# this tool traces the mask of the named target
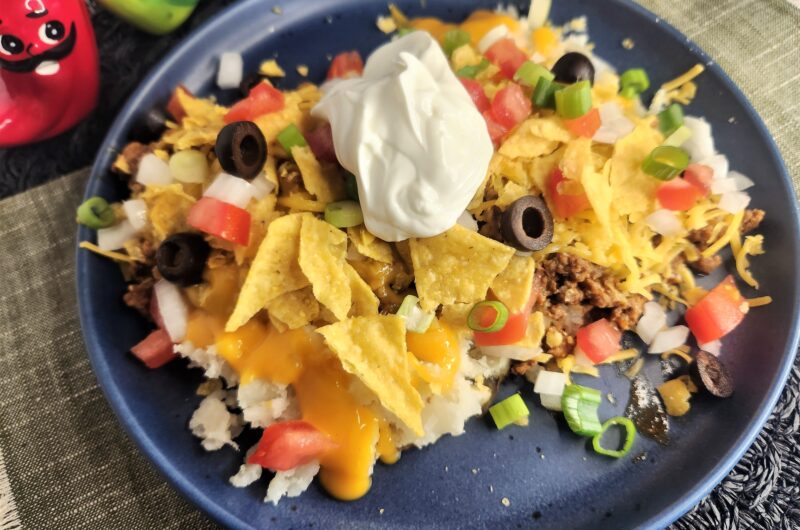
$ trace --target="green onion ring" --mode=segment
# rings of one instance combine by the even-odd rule
[[[497,301],[483,301],[478,303],[471,309],[467,319],[467,326],[474,331],[488,333],[496,332],[502,329],[508,320],[509,314],[507,307],[501,302]],[[495,317],[492,323],[487,326],[481,325],[482,315],[487,310],[494,311]]]
[[[116,218],[113,210],[105,199],[96,196],[88,199],[78,207],[76,218],[77,222],[86,226],[92,229],[99,229],[108,227],[114,224]]]
[[[632,447],[636,434],[636,428],[633,422],[627,417],[618,416],[608,420],[603,424],[600,432],[593,437],[592,444],[595,451],[599,454],[615,458],[620,458],[626,455]],[[613,450],[602,447],[601,443],[604,433],[610,428],[616,425],[623,427],[625,431],[625,437],[622,447],[618,450]]]
[[[647,157],[642,164],[642,170],[646,173],[660,180],[665,181],[671,180],[685,170],[689,163],[689,156],[687,152],[678,147],[663,145],[654,149]]]

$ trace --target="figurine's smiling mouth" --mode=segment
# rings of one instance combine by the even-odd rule
[[[75,23],[73,22],[70,27],[69,35],[58,45],[40,54],[18,61],[9,61],[4,59],[0,59],[0,68],[13,72],[20,73],[24,73],[35,72],[41,75],[54,75],[59,71],[60,67],[58,62],[68,56],[73,50],[76,40],[76,34]]]

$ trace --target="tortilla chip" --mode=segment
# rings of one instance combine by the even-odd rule
[[[390,245],[386,242],[377,238],[366,229],[362,224],[358,226],[349,228],[347,230],[350,240],[360,254],[380,262],[390,264],[394,262],[394,257]]]
[[[551,154],[547,156],[537,158],[531,161],[528,165],[528,173],[529,179],[528,184],[531,189],[537,189],[542,192],[546,190],[549,179],[553,171],[559,164],[565,152],[565,148],[563,146]]]
[[[266,308],[272,321],[274,319],[280,321],[288,329],[296,329],[307,325],[316,320],[319,315],[320,307],[310,287],[305,288],[285,293],[275,298],[268,302]]]
[[[448,231],[435,237],[422,239],[411,239],[410,247],[417,289],[423,311],[434,311],[439,304],[473,303],[484,299],[493,279],[504,270],[515,253],[513,248],[492,240],[459,225],[456,225]]]
[[[266,179],[273,184],[274,184],[276,188],[279,188],[279,183],[277,167],[277,162],[274,156],[270,154],[268,154],[265,162],[264,171]]]
[[[293,212],[308,212],[321,213],[325,211],[326,204],[321,202],[314,201],[305,191],[298,191],[285,196],[279,197],[277,201],[278,206],[288,209]]]
[[[270,77],[285,77],[285,72],[279,65],[275,59],[271,59],[262,62],[259,67],[259,74]]]
[[[613,200],[616,210],[622,215],[641,212],[649,212],[653,210],[653,205],[656,189],[659,185],[660,181],[644,173],[641,168],[642,163],[652,150],[661,143],[661,134],[658,129],[650,126],[646,121],[641,121],[632,132],[618,141],[615,145],[614,152],[611,159],[610,182],[613,192]]]
[[[284,108],[280,111],[263,115],[254,120],[263,133],[268,144],[275,144],[278,134],[290,124],[294,124],[304,131],[306,123],[310,118],[308,111],[321,97],[321,93],[314,85],[306,84],[294,91],[284,92]]]
[[[440,320],[455,328],[467,328],[467,319],[470,312],[474,305],[470,303],[457,303],[453,304],[442,305]]]
[[[349,278],[345,270],[345,260],[347,241],[345,233],[326,222],[309,215],[303,218],[300,236],[299,266],[302,272],[311,284],[316,299],[331,311],[338,320],[346,320],[352,302],[352,293]]]
[[[533,158],[550,154],[558,148],[560,144],[568,142],[572,139],[572,135],[563,125],[563,121],[555,117],[543,118],[534,117],[526,120],[503,142],[498,151],[501,155],[510,158]]]
[[[511,259],[507,267],[496,277],[491,286],[492,293],[508,307],[509,312],[514,313],[522,311],[530,299],[535,269],[534,258],[514,255]]]
[[[237,301],[236,306],[226,325],[226,331],[234,331],[247,322],[250,318],[267,305],[269,301],[287,292],[297,290],[309,285],[309,281],[303,273],[298,262],[302,221],[310,214],[291,214],[277,219],[270,223],[265,238],[259,247]]]
[[[342,199],[346,196],[343,179],[334,165],[321,166],[309,146],[302,147],[294,146],[291,153],[300,171],[305,189],[320,202],[325,204]]]
[[[376,315],[367,317],[357,317],[316,329],[323,336],[327,344],[340,360],[345,370],[356,377],[375,394],[382,405],[419,436],[424,434],[421,417],[423,402],[419,394],[411,383],[408,365],[405,324],[403,319],[395,315]]]
[[[352,297],[352,305],[348,316],[367,316],[377,314],[380,301],[366,282],[350,264],[345,263],[345,271],[350,280],[351,293]]]
[[[498,197],[495,203],[496,206],[503,209],[518,199],[529,194],[528,189],[512,181],[508,181],[503,183],[498,192]]]
[[[234,249],[235,262],[240,265],[254,258],[266,234],[268,226],[273,220],[281,216],[281,213],[275,211],[276,201],[276,196],[271,194],[265,197],[261,200],[256,202],[252,202],[248,209],[251,215],[251,225],[249,242],[247,246],[237,245]]]
[[[195,202],[195,199],[184,192],[181,183],[164,186],[147,186],[144,192],[140,196],[147,204],[147,215],[154,234],[159,243],[172,234],[188,230],[189,228],[186,222],[189,211]]]

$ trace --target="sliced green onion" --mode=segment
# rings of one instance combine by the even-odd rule
[[[639,94],[634,87],[626,87],[621,90],[620,93],[621,96],[627,99],[632,99],[636,98]]]
[[[456,49],[470,42],[471,38],[469,33],[461,29],[453,29],[446,32],[443,37],[442,44],[443,51],[447,57],[450,57]]]
[[[634,424],[629,418],[620,416],[607,420],[602,426],[600,432],[593,437],[592,444],[595,451],[599,454],[615,458],[620,458],[626,455],[632,447],[636,434],[636,429]],[[603,436],[609,428],[617,425],[624,428],[624,440],[620,449],[614,450],[604,448],[601,444]]]
[[[185,183],[203,183],[209,175],[209,167],[206,155],[199,151],[191,149],[175,152],[169,159],[169,168],[171,176],[176,180]]]
[[[354,201],[340,201],[327,204],[324,213],[325,221],[339,228],[344,228],[357,226],[363,223],[363,214],[359,204]]]
[[[502,302],[496,301],[483,301],[474,305],[469,314],[467,320],[468,327],[474,331],[489,333],[499,331],[507,322],[509,314],[507,307]],[[486,323],[486,317],[494,315],[491,322]]]
[[[540,78],[544,78],[551,82],[555,79],[555,75],[551,71],[544,67],[531,61],[525,61],[518,69],[514,75],[514,80],[522,81],[525,84],[531,87],[536,87]]]
[[[588,113],[592,106],[591,85],[587,79],[573,84],[555,93],[556,110],[559,116],[565,119],[576,119]]]
[[[100,197],[95,196],[88,199],[78,207],[76,218],[77,222],[86,226],[92,229],[99,229],[108,227],[114,224],[116,217],[114,211],[106,200]]]
[[[456,71],[456,75],[459,77],[464,77],[474,79],[477,75],[479,73],[488,67],[490,63],[487,59],[483,58],[479,64],[473,65],[465,66]]]
[[[678,147],[682,146],[686,142],[692,137],[693,133],[691,129],[685,125],[683,125],[666,138],[662,145]]]
[[[406,295],[397,312],[397,315],[402,317],[405,322],[407,331],[418,333],[424,333],[428,330],[436,314],[423,312],[419,305],[419,298],[413,295]]]
[[[660,180],[666,181],[672,179],[685,170],[689,163],[689,154],[681,148],[667,145],[663,145],[654,149],[643,162],[642,166],[642,170],[646,173]]]
[[[291,124],[278,133],[277,140],[286,152],[287,154],[291,155],[291,151],[293,147],[304,147],[308,145],[301,132],[295,124]]]
[[[625,71],[620,77],[620,90],[631,89],[637,94],[641,94],[649,88],[650,84],[649,78],[645,70],[640,68],[633,68]]]
[[[529,416],[529,410],[518,392],[490,407],[489,411],[498,429],[502,429],[511,424],[516,423]]]
[[[403,27],[398,29],[397,34],[401,37],[406,35],[414,31],[416,31],[415,28],[409,27]]]
[[[684,121],[684,117],[682,108],[678,103],[673,103],[658,114],[659,124],[659,128],[665,137],[670,135],[683,125]]]
[[[598,417],[598,411],[601,400],[601,394],[599,390],[574,384],[566,386],[561,397],[562,408],[568,425],[574,433],[584,436],[594,436],[603,430]]]
[[[565,85],[554,81],[550,81],[545,78],[540,78],[537,83],[536,88],[533,93],[532,100],[535,105],[540,108],[555,108],[555,93],[564,89]]]
[[[346,194],[348,198],[359,203],[359,199],[357,183],[355,175],[349,172],[348,171],[346,175],[345,188]]]

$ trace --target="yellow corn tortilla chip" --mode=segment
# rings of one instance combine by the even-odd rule
[[[323,336],[329,348],[337,355],[346,371],[355,376],[376,395],[382,406],[394,415],[419,436],[424,434],[421,417],[423,402],[419,394],[412,384],[408,365],[405,324],[402,318],[395,315],[374,315],[366,317],[357,317],[316,329]]]
[[[181,184],[172,184],[165,186],[147,186],[145,190],[140,197],[147,205],[147,216],[157,241],[162,241],[167,237],[172,234],[188,230],[188,226],[185,221],[192,206],[195,202],[194,198],[185,193]]]
[[[350,281],[352,300],[352,305],[349,314],[351,316],[368,316],[378,313],[379,304],[379,300],[370,287],[366,282],[351,265],[345,262],[345,271]]]
[[[394,257],[390,245],[386,242],[377,238],[366,229],[362,224],[358,226],[349,228],[347,230],[350,240],[360,254],[380,262],[390,264],[394,262]]]
[[[502,209],[504,209],[518,199],[529,194],[528,189],[512,181],[508,181],[503,183],[498,192],[498,196],[495,205]]]
[[[344,181],[334,165],[321,166],[309,146],[302,147],[294,146],[291,153],[300,171],[305,189],[311,194],[316,196],[317,201],[325,204],[345,198]]]
[[[504,270],[515,253],[515,249],[483,236],[459,225],[456,225],[448,231],[435,237],[410,240],[410,248],[417,288],[422,309],[426,311],[433,311],[439,304],[470,303],[483,300],[494,278]]]
[[[511,313],[516,313],[523,310],[530,298],[535,270],[535,263],[532,257],[519,256],[515,255],[511,259],[507,267],[496,277],[491,286],[492,291],[499,301],[506,305]]]
[[[550,154],[558,148],[560,144],[568,142],[572,139],[572,135],[563,125],[563,121],[556,117],[540,118],[534,117],[526,120],[503,142],[498,151],[501,155],[511,158],[533,158]]]
[[[316,320],[319,315],[320,307],[310,287],[305,288],[285,293],[273,299],[267,303],[266,308],[272,321],[277,320],[284,324],[287,329],[296,329],[307,325]]]
[[[306,84],[291,92],[284,92],[284,107],[281,111],[275,112],[258,117],[254,121],[262,131],[268,144],[275,144],[278,133],[291,124],[297,125],[303,131],[310,118],[308,111],[321,97],[318,88],[310,84]]]
[[[352,292],[349,278],[345,270],[345,261],[347,238],[345,233],[326,222],[309,215],[303,218],[300,236],[299,266],[302,272],[311,284],[316,299],[331,311],[338,320],[346,320],[352,302]]]
[[[440,319],[449,325],[456,328],[467,328],[467,318],[474,304],[468,303],[457,303],[453,304],[442,305]]]
[[[234,249],[234,255],[237,264],[241,265],[247,261],[254,258],[266,234],[268,226],[274,219],[282,215],[275,211],[276,201],[276,196],[271,194],[259,201],[253,202],[249,205],[248,210],[251,214],[251,225],[249,242],[247,246],[237,245]]]
[[[261,62],[259,69],[259,73],[266,76],[271,77],[285,77],[285,72],[279,65],[275,59],[271,59]]]
[[[616,210],[622,215],[641,212],[649,212],[653,210],[653,203],[656,189],[659,185],[660,181],[644,173],[641,168],[642,163],[652,150],[661,143],[661,134],[657,129],[652,127],[645,121],[639,122],[633,132],[619,140],[615,145],[614,152],[611,159],[610,182],[613,192],[613,199]]]
[[[244,324],[271,300],[287,292],[297,290],[309,285],[309,281],[304,275],[298,263],[300,243],[300,234],[303,221],[310,214],[291,214],[277,219],[270,223],[266,235],[257,252],[240,293],[234,310],[226,324],[226,331],[234,331]]]

